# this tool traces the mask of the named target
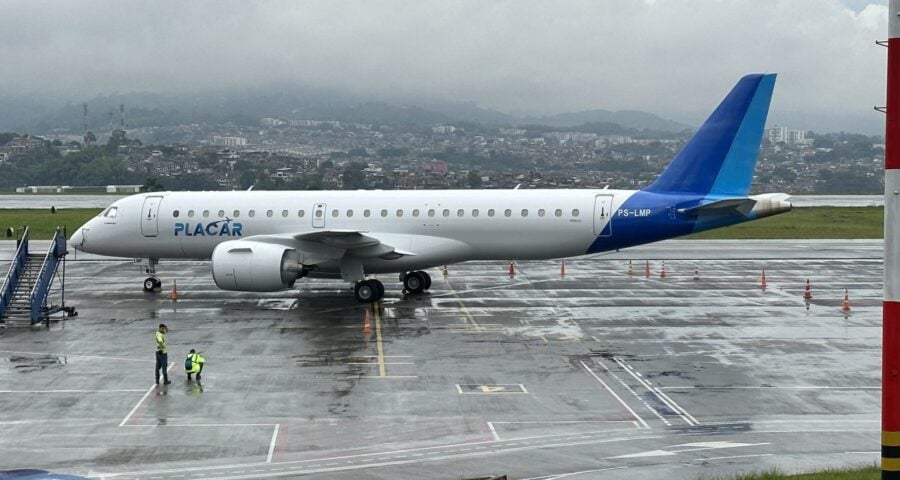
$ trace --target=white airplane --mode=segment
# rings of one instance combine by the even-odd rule
[[[782,213],[791,209],[787,194],[748,195],[775,80],[774,74],[744,76],[654,183],[641,190],[478,190],[158,192],[134,195],[117,201],[77,230],[69,240],[77,250],[96,254],[146,259],[148,275],[143,287],[148,291],[161,287],[154,268],[160,258],[211,258],[213,279],[220,289],[243,291],[276,291],[291,288],[299,277],[341,278],[353,284],[355,296],[360,302],[376,302],[384,296],[384,286],[379,280],[365,278],[372,274],[398,273],[406,291],[417,293],[429,288],[432,280],[423,269],[472,260],[525,260],[570,257],[629,247]]]

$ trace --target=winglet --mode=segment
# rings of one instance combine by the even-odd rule
[[[776,74],[750,74],[741,79],[654,183],[643,190],[658,193],[682,193],[741,197],[748,195],[776,77]]]

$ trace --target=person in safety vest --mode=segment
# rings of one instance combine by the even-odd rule
[[[167,326],[164,324],[160,324],[156,333],[155,331],[156,349],[156,361],[155,374],[156,384],[159,385],[160,381],[160,371],[162,372],[163,380],[166,385],[171,383],[168,378],[167,373],[168,364],[167,355],[166,334],[168,330]]]
[[[198,353],[193,349],[191,349],[185,361],[185,371],[187,375],[187,379],[191,380],[191,375],[196,374],[196,378],[198,382],[201,380],[201,374],[205,361],[204,357]]]

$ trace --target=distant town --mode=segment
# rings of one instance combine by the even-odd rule
[[[631,128],[605,122],[566,127],[540,125],[488,126],[475,123],[402,124],[348,122],[331,119],[298,119],[265,117],[253,123],[199,123],[128,129],[124,125],[80,133],[58,130],[38,135],[0,133],[0,190],[34,192],[102,189],[119,192],[159,190],[311,189],[574,188],[640,188],[650,183],[688,140],[692,131],[669,132]],[[884,145],[881,138],[843,133],[818,134],[799,128],[774,125],[766,129],[752,191],[833,194],[875,194],[883,192]]]

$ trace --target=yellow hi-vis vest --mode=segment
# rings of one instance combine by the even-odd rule
[[[157,351],[161,353],[167,353],[167,349],[165,335],[161,332],[157,331],[155,336],[157,345]]]
[[[199,354],[195,353],[196,354],[189,354],[185,361],[185,371],[188,373],[194,373],[199,372],[202,364],[205,363],[205,359]]]

